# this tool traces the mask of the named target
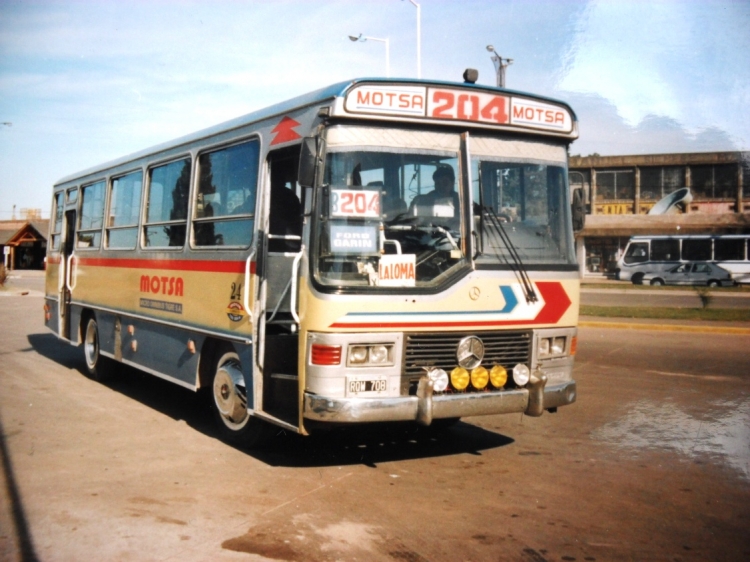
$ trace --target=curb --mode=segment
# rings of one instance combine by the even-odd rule
[[[722,326],[709,326],[705,325],[693,326],[662,324],[635,323],[619,322],[592,321],[580,321],[577,326],[587,328],[601,328],[662,331],[704,333],[709,333],[739,335],[750,335],[750,328],[745,328]]]

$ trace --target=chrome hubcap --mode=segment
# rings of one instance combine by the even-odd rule
[[[219,367],[215,376],[213,386],[214,399],[218,410],[225,424],[232,429],[239,429],[245,424],[248,418],[247,409],[247,403],[244,387],[235,384],[235,380],[242,380],[242,375],[237,363],[230,361]]]

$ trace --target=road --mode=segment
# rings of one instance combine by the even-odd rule
[[[43,328],[40,296],[0,296],[0,440],[3,468],[0,480],[0,561],[134,560],[226,561],[441,560],[511,561],[750,560],[750,356],[746,353],[747,335],[701,334],[581,328],[575,373],[579,384],[578,403],[542,417],[492,416],[468,419],[442,435],[396,426],[332,432],[308,438],[280,434],[266,449],[245,452],[219,442],[198,398],[189,391],[129,369],[107,386],[86,379],[80,350],[59,341]]]

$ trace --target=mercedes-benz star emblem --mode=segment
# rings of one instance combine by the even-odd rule
[[[464,368],[470,370],[480,365],[485,353],[483,342],[477,336],[469,336],[462,339],[458,344],[456,353],[458,364]]]

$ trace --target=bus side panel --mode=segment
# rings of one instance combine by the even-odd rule
[[[165,377],[182,383],[190,388],[196,389],[199,358],[197,351],[201,349],[204,342],[205,336],[180,329],[132,318],[122,318],[121,339],[122,360],[165,375]],[[101,338],[111,342],[112,347],[104,351],[114,355],[114,315],[104,314],[107,335]],[[194,342],[196,352],[191,352],[188,346],[189,341]]]
[[[59,306],[58,299],[47,297],[45,299],[45,326],[57,335],[59,335]]]

